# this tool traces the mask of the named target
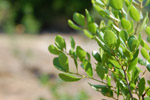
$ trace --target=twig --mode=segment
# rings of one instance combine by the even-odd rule
[[[150,87],[149,87],[142,96],[142,100],[144,100],[144,98],[146,94],[150,89]]]
[[[137,33],[138,27],[140,23],[138,22],[136,26],[134,35],[138,34]]]

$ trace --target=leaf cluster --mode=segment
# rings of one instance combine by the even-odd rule
[[[99,46],[99,50],[93,51],[91,55],[87,52],[81,47],[75,45],[75,41],[72,37],[70,38],[71,48],[68,53],[66,50],[66,46],[65,39],[57,34],[55,41],[55,46],[50,44],[49,51],[53,54],[58,55],[58,57],[54,58],[54,66],[59,70],[63,72],[58,75],[62,80],[70,82],[77,81],[81,79],[86,78],[94,80],[101,83],[97,85],[90,83],[88,84],[97,91],[102,93],[103,95],[117,100],[121,97],[125,100],[150,100],[150,80],[148,80],[144,77],[145,73],[150,71],[150,48],[147,43],[150,42],[150,26],[148,26],[149,21],[148,12],[143,12],[143,8],[144,8],[149,4],[150,0],[145,1],[141,0],[98,0],[92,0],[93,8],[104,18],[108,21],[103,20],[98,24],[94,22],[94,20],[88,11],[89,10],[85,10],[85,16],[81,14],[76,12],[73,16],[73,20],[68,20],[69,26],[76,30],[83,31],[84,34],[89,38],[96,41]],[[76,72],[70,72],[69,67],[68,56],[70,56],[74,61],[76,68]],[[83,74],[78,73],[79,68],[79,62],[81,63],[80,68],[86,71],[86,75],[81,75]],[[90,60],[91,56],[95,59],[96,63],[92,65]],[[144,35],[146,35],[142,33],[147,33],[147,41],[144,41],[142,37]],[[139,65],[145,66],[145,71],[140,69]],[[99,79],[93,77],[94,73],[95,74],[99,75]],[[142,56],[141,58],[140,53]]]

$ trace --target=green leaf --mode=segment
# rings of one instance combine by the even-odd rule
[[[123,31],[120,31],[119,35],[124,42],[125,44],[128,39],[128,33],[126,31],[122,30]]]
[[[130,59],[133,59],[133,55],[132,52],[130,52],[127,48],[123,48],[123,54]]]
[[[55,39],[55,44],[59,49],[63,50],[65,48],[66,50],[66,43],[64,38],[59,35],[57,35]]]
[[[99,14],[100,15],[103,17],[109,17],[110,15],[109,16],[109,11],[100,7],[99,5],[93,5],[95,9]]]
[[[144,59],[140,58],[138,58],[138,63],[142,65],[145,65],[146,67],[146,61]]]
[[[86,53],[88,61],[92,60],[91,59],[91,57],[89,53],[87,51]]]
[[[60,53],[58,58],[60,66],[61,66],[67,71],[69,71],[68,61],[68,57],[63,53]]]
[[[49,52],[53,54],[58,55],[62,52],[55,47],[56,46],[50,45],[48,48]]]
[[[86,56],[86,52],[79,46],[77,46],[76,50],[76,54],[79,58],[82,62],[84,60]]]
[[[147,25],[145,32],[148,34],[146,35],[150,35],[150,27],[148,26]]]
[[[59,62],[59,61],[58,57],[57,57],[53,59],[53,64],[55,67],[56,68],[61,71],[68,72],[69,69],[65,67],[60,65]]]
[[[87,9],[85,9],[87,21],[89,23],[93,22],[93,18],[92,17],[89,13]]]
[[[148,60],[149,59],[149,55],[144,47],[143,49],[142,47],[141,52],[142,56],[146,59]]]
[[[150,34],[147,38],[147,40],[150,44]]]
[[[107,52],[109,52],[106,47],[105,45],[104,47],[104,43],[97,37],[95,37],[95,39],[100,47]]]
[[[132,19],[138,22],[139,20],[140,22],[140,14],[138,10],[132,5],[129,10],[130,15]]]
[[[137,47],[138,49],[139,43],[139,42],[137,38],[135,38],[137,37],[133,35],[129,37],[128,41],[128,45],[131,51],[134,51]]]
[[[150,64],[146,64],[148,65],[146,66],[148,71],[150,72]]]
[[[86,36],[91,39],[93,38],[93,36],[88,30],[84,29],[83,31]]]
[[[91,63],[87,60],[84,60],[83,64],[85,71],[89,77],[92,77],[93,75],[93,71]]]
[[[135,66],[136,68],[136,65],[138,62],[138,57],[136,58],[130,62],[128,69],[129,73]]]
[[[144,6],[148,6],[150,4],[150,0],[147,0]]]
[[[102,2],[105,2],[101,0],[91,0],[92,4],[95,4],[101,6],[99,7],[104,7],[106,5]],[[105,1],[106,4],[108,1]]]
[[[107,88],[107,86],[105,85],[94,85],[90,83],[89,84],[93,89],[97,90],[105,88]]]
[[[92,55],[95,59],[96,61],[101,62],[101,58],[99,53],[97,51],[93,51],[92,54]]]
[[[106,70],[103,66],[98,64],[96,67],[96,72],[99,77],[103,80],[106,72]]]
[[[138,86],[139,95],[140,97],[143,93],[145,89],[145,79],[143,78],[141,79],[140,80]]]
[[[150,85],[150,80],[147,80],[148,85]]]
[[[134,83],[130,83],[131,90],[133,90],[137,87],[136,86]]]
[[[121,66],[118,61],[110,59],[109,60],[112,64],[118,68],[121,68]]]
[[[97,24],[95,23],[90,22],[92,23],[88,23],[88,29],[90,32],[95,34],[97,29]]]
[[[105,96],[109,97],[113,97],[113,90],[112,92],[111,88],[103,88],[102,90],[101,88],[101,93]]]
[[[133,69],[132,73],[131,77],[132,75],[132,80],[135,82],[137,79],[141,70],[140,70],[137,66]]]
[[[140,43],[142,47],[143,47],[148,50],[150,50],[150,48],[148,44],[143,40],[141,40],[141,43]]]
[[[145,28],[147,25],[149,21],[148,14],[148,12],[147,12],[142,24],[140,28],[140,33],[144,28],[145,30]]]
[[[110,5],[113,6],[111,7],[117,10],[121,10],[123,7],[123,0],[108,0],[110,1]]]
[[[59,77],[64,81],[70,82],[79,81],[81,78],[76,77],[69,74],[61,73],[60,72]]]
[[[107,30],[104,34],[104,40],[109,47],[110,47],[115,43],[116,43],[117,40],[114,32],[110,30]]]
[[[75,49],[75,42],[73,38],[71,37],[70,36],[71,48],[74,49]]]
[[[73,14],[73,20],[78,24],[82,26],[86,25],[85,24],[85,20],[83,15],[79,13],[77,13],[77,12]]]
[[[103,20],[100,22],[99,29],[103,29],[106,25],[105,26],[105,21]]]
[[[94,89],[98,91],[102,90],[101,91],[101,92],[104,96],[113,97],[113,91],[111,90],[112,89],[104,85],[94,85],[90,83],[88,84]]]
[[[110,86],[111,86],[111,77],[109,76],[107,76],[107,85]]]
[[[131,30],[132,25],[130,21],[124,18],[121,19],[121,24],[124,29],[128,31]]]
[[[70,20],[68,20],[68,25],[72,28],[76,30],[82,31],[81,30],[83,29],[81,28],[74,23]]]

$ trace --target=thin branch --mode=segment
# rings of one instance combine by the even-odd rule
[[[128,86],[129,91],[131,98],[131,100],[134,100],[133,96],[131,91],[130,84],[128,81],[127,77],[126,72],[123,67],[122,65],[122,67],[125,77],[126,82]]]
[[[149,87],[142,96],[142,100],[144,100],[144,98],[146,94],[150,89],[150,87]]]
[[[139,21],[136,26],[134,35],[138,34],[137,33],[138,27],[140,23]]]
[[[131,95],[131,100],[134,100],[133,96],[131,91],[130,84],[128,81],[128,80],[127,76],[126,71],[123,67],[123,65],[122,68],[122,69],[124,73],[126,82],[128,86],[130,97]],[[115,56],[115,58],[118,62],[121,66],[122,64],[120,62],[118,58]]]

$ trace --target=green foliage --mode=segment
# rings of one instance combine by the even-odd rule
[[[64,55],[67,55],[74,59],[75,64],[76,68],[76,72],[74,72],[67,70],[65,75],[71,74],[77,76],[81,79],[86,78],[99,82],[101,84],[95,85],[89,82],[89,85],[97,91],[102,93],[103,95],[117,100],[121,97],[125,100],[144,100],[144,98],[148,100],[150,97],[150,86],[149,88],[150,81],[143,77],[145,73],[150,71],[150,58],[149,56],[150,48],[148,44],[142,37],[144,30],[147,35],[147,41],[149,42],[150,33],[150,29],[148,25],[149,20],[148,13],[142,12],[142,8],[146,7],[148,1],[139,0],[139,2],[132,0],[92,0],[93,6],[98,13],[103,17],[109,21],[105,22],[103,19],[99,25],[95,23],[92,17],[86,9],[85,11],[85,16],[75,12],[73,20],[79,25],[78,27],[70,25],[73,28],[77,30],[82,30],[87,37],[91,39],[96,41],[99,47],[99,51],[92,51],[92,55],[96,62],[92,65],[90,54],[83,49],[83,48],[79,46],[75,46],[75,43],[73,39],[71,39],[71,49],[67,54],[67,50],[59,48],[56,44],[56,49],[60,50]],[[81,64],[81,68],[87,73],[85,74],[80,74],[79,71],[78,62],[82,63]],[[73,76],[67,76],[67,79],[61,77],[63,81],[74,80],[69,78]],[[143,67],[145,66],[146,71],[139,69],[139,63]],[[59,68],[63,71],[62,65],[55,68]],[[59,59],[63,62],[67,62],[61,59]],[[98,78],[93,74],[97,74]],[[141,55],[144,59],[140,58]],[[66,56],[64,56],[65,60]],[[96,70],[94,70],[95,68],[96,66]],[[51,52],[54,54],[56,53]],[[60,35],[56,36],[57,37]]]
[[[78,78],[74,76],[67,74],[60,73],[59,76],[62,80],[69,82],[77,81],[81,79],[82,78]]]

